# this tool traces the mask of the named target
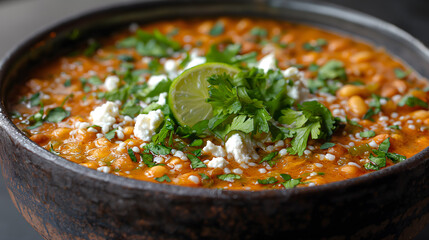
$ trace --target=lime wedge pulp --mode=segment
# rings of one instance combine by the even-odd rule
[[[225,73],[233,75],[239,72],[239,69],[223,63],[205,63],[186,70],[174,80],[170,87],[168,96],[169,100],[169,105],[174,116],[180,125],[192,126],[198,122],[212,117],[212,108],[210,104],[205,101],[209,96],[207,78],[215,74],[221,74]]]

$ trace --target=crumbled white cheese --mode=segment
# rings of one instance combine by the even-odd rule
[[[177,61],[172,59],[168,59],[170,60],[166,60],[166,62],[164,64],[164,69],[166,73],[167,73],[170,78],[174,78],[177,77],[178,73],[178,65],[179,65]]]
[[[259,68],[264,70],[264,72],[268,72],[268,70],[273,69],[277,69],[275,56],[274,52],[271,52],[271,53],[263,57],[259,62],[257,66]]]
[[[282,156],[288,155],[287,154],[287,150],[285,147],[283,150],[282,148],[279,152],[279,155]]]
[[[207,163],[207,166],[210,168],[223,168],[227,166],[228,162],[222,157],[216,157],[214,158]]]
[[[96,125],[101,126],[102,128],[103,133],[107,133],[110,129],[110,128],[116,121],[116,117],[120,116],[119,115],[119,108],[117,104],[113,102],[109,101],[104,104],[100,106],[95,108],[90,114],[90,118],[93,124]]]
[[[109,173],[111,169],[109,166],[101,166],[103,167],[98,167],[97,170],[98,171],[106,173]]]
[[[104,88],[108,91],[112,91],[118,88],[120,80],[118,76],[108,76],[105,80],[104,84]]]
[[[144,141],[151,141],[152,137],[156,134],[156,130],[160,125],[163,121],[164,117],[163,113],[159,109],[155,111],[151,111],[147,114],[140,114],[136,117],[135,121],[136,121],[134,128],[134,135],[138,138]]]
[[[173,153],[175,157],[177,157],[184,161],[188,160],[188,159],[185,153],[181,151],[175,151],[177,152]]]
[[[156,103],[160,105],[165,105],[167,100],[167,93],[165,92],[161,93],[160,93],[158,97],[158,101]]]
[[[190,60],[186,66],[185,66],[184,70],[191,68],[198,65],[202,64],[206,62],[206,58],[204,57],[198,56],[198,51],[192,51],[190,55]]]
[[[167,79],[167,76],[163,74],[159,75],[153,75],[148,79],[147,83],[149,88],[152,89],[156,87],[161,81]]]
[[[203,153],[207,154],[211,154],[216,157],[225,157],[226,155],[225,149],[221,146],[218,146],[214,144],[209,140],[208,140],[205,147],[202,150]]]
[[[288,96],[292,98],[301,102],[308,99],[310,95],[309,90],[306,86],[306,80],[304,77],[303,73],[299,71],[296,67],[290,67],[283,71],[283,73],[284,77],[288,79],[293,80],[294,82],[293,86],[288,86]]]
[[[242,163],[248,163],[251,159],[256,157],[258,155],[257,154],[254,148],[255,146],[250,137],[246,135],[243,140],[241,135],[237,133],[231,136],[227,141],[225,145],[227,154],[228,153],[228,158],[232,158],[237,162],[241,164]]]

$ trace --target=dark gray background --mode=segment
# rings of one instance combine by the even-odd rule
[[[74,14],[81,11],[115,2],[127,2],[119,0],[33,0],[22,1],[15,0],[4,1],[0,0],[0,56],[2,56],[21,39],[30,34],[45,26],[53,23],[57,20]],[[420,40],[427,46],[429,45],[429,1],[425,0],[329,0],[325,1],[341,5],[347,6],[380,18],[392,23],[407,31]],[[13,205],[1,177],[0,180],[0,240],[37,240],[41,238],[19,214]],[[425,240],[429,239],[429,225],[414,239],[416,240]]]

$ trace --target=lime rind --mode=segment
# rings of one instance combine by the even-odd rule
[[[170,108],[174,116],[180,125],[185,126],[192,126],[198,122],[212,117],[212,108],[210,104],[205,101],[209,98],[209,94],[208,90],[209,84],[206,79],[213,74],[221,74],[225,73],[230,74],[235,74],[239,72],[239,69],[223,63],[205,63],[186,70],[175,79],[170,87],[168,99]]]

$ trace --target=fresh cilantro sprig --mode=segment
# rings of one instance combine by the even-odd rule
[[[363,166],[368,170],[378,170],[386,166],[386,158],[390,159],[391,160],[395,163],[400,162],[406,160],[406,157],[402,155],[395,153],[388,152],[388,151],[390,147],[390,140],[391,139],[387,138],[380,144],[378,150],[373,149],[372,152],[369,157],[370,162],[367,163]]]
[[[222,51],[217,49],[221,46],[217,45],[212,45],[206,55],[206,62],[220,62],[232,65],[240,65],[243,63],[255,63],[257,54],[256,52],[253,52],[242,55],[239,54],[241,50],[241,45],[239,44],[228,44]]]
[[[313,139],[329,139],[330,137],[338,126],[338,120],[334,118],[328,108],[327,108],[322,104],[316,101],[308,101],[298,106],[298,111],[291,109],[282,110],[283,116],[279,120],[282,124],[292,125],[289,129],[291,137],[292,137],[291,146],[288,150],[289,153],[301,156],[306,148],[309,137]]]
[[[167,57],[172,55],[176,51],[180,50],[181,47],[179,43],[173,40],[167,36],[163,34],[157,30],[155,30],[151,33],[141,30],[136,31],[136,35],[125,39],[119,42],[117,46],[121,48],[135,48],[138,53],[143,56],[162,57]]]
[[[328,93],[335,95],[335,93],[339,88],[347,79],[346,70],[345,72],[344,64],[340,61],[334,60],[329,61],[318,69],[318,73],[317,78],[313,80],[309,80],[308,85],[310,92],[315,93],[318,91]]]
[[[411,95],[408,95],[404,97],[399,101],[398,106],[402,106],[401,107],[406,105],[410,107],[414,107],[419,106],[419,107],[428,108],[428,103],[416,97]]]
[[[382,97],[375,94],[372,94],[372,99],[369,104],[369,109],[365,114],[363,117],[363,119],[374,121],[373,116],[381,112],[381,106],[382,106],[380,101],[381,99],[388,100],[388,98]]]

